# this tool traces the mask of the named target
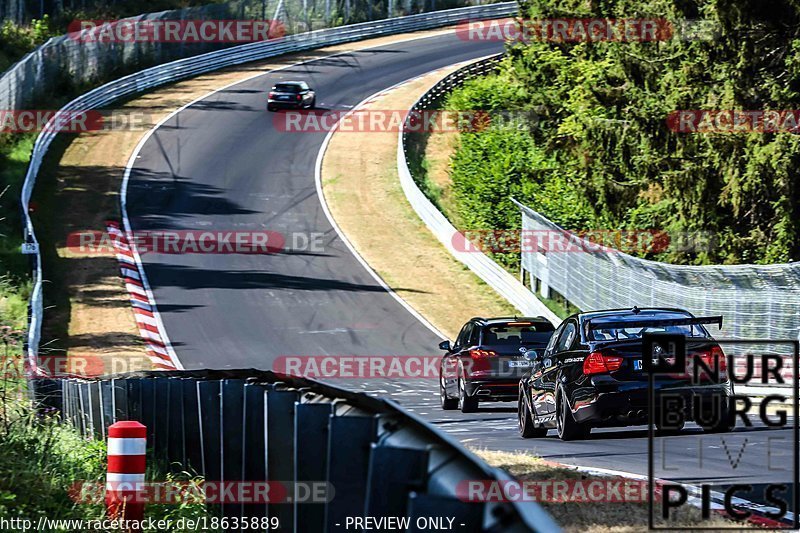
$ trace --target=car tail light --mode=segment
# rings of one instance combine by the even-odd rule
[[[275,93],[273,92],[269,92],[268,97],[269,98],[273,98],[275,97]]]
[[[298,101],[302,99],[302,95],[298,94],[296,96],[296,100],[298,100]]]
[[[707,367],[713,371],[716,369],[720,375],[727,372],[727,363],[725,354],[719,346],[714,346],[708,351],[704,351],[697,354]]]
[[[474,359],[479,360],[485,359],[493,357],[497,357],[498,354],[496,352],[489,350],[483,350],[478,349],[474,350],[469,350],[470,357]]]
[[[491,372],[491,368],[490,359],[495,358],[499,355],[496,352],[488,350],[477,349],[469,350],[470,361],[467,364],[465,371],[469,376],[474,373]]]
[[[623,358],[616,356],[610,356],[604,355],[600,352],[591,352],[584,361],[583,368],[583,373],[587,375],[610,372],[618,370],[622,364]]]

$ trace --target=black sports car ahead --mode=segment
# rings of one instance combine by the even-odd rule
[[[685,339],[686,358],[716,371],[716,375],[698,372],[698,380],[684,368],[679,372],[654,376],[655,424],[660,431],[681,431],[686,420],[694,420],[708,432],[731,431],[733,426],[732,385],[727,377],[725,357],[719,345],[702,324],[722,323],[722,317],[697,318],[687,311],[676,309],[634,309],[590,312],[572,315],[560,324],[544,351],[526,353],[534,365],[519,384],[519,431],[523,438],[544,437],[549,428],[556,428],[560,439],[569,440],[587,437],[592,427],[626,426],[648,424],[649,375],[643,362],[643,335],[648,334],[673,334]],[[657,344],[650,356],[654,363],[661,347]]]

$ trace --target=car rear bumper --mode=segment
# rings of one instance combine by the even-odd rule
[[[601,392],[603,388],[583,388],[576,392],[572,405],[574,417],[577,422],[612,426],[646,424],[649,419],[649,393],[647,382],[639,384],[626,383],[624,389]],[[730,382],[722,384],[672,387],[666,386],[656,386],[655,406],[669,398],[671,408],[665,410],[682,409],[684,420],[693,420],[694,410],[699,405],[705,405],[717,398],[729,398],[733,393]]]
[[[465,381],[465,388],[468,396],[475,396],[481,401],[516,401],[518,397],[519,378],[514,379],[489,379],[469,380]]]
[[[268,100],[267,107],[290,109],[297,109],[301,107],[303,103],[302,101],[288,101]]]

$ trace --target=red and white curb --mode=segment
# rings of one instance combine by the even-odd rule
[[[106,221],[107,231],[112,240],[120,266],[120,272],[131,302],[135,320],[140,334],[145,341],[147,355],[157,369],[168,370],[175,370],[179,368],[158,315],[154,300],[144,281],[144,274],[137,256],[136,250],[131,247],[129,240],[116,222]]]

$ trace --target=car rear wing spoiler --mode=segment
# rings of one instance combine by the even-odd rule
[[[603,329],[610,329],[640,327],[655,326],[678,326],[691,325],[716,324],[721,330],[723,321],[723,316],[714,316],[712,317],[692,317],[669,319],[661,319],[657,318],[633,320],[607,321],[594,322],[590,320],[586,327],[588,331]]]

